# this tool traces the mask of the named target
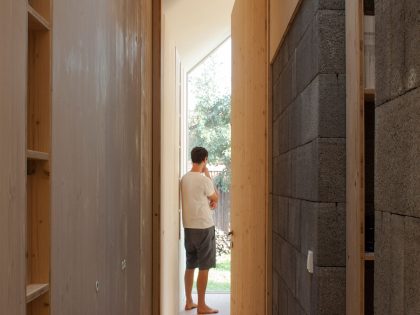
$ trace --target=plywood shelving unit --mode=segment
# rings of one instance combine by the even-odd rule
[[[50,221],[51,203],[50,158],[51,136],[51,10],[51,0],[28,0],[27,6],[28,16],[28,46],[27,117],[27,286],[26,291],[27,315],[43,315],[50,314],[50,259],[51,225]]]

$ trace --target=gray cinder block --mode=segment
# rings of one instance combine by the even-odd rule
[[[320,10],[344,10],[345,8],[345,0],[318,0],[319,4],[319,6],[318,6]]]
[[[376,212],[376,232],[375,255],[375,284],[374,295],[375,313],[382,314],[405,314],[404,292],[405,288],[404,281],[404,255],[404,243],[405,217],[386,213]]]
[[[272,288],[272,311],[274,315],[277,315],[279,312],[279,283],[280,279],[277,272],[275,271],[273,271]]]
[[[289,149],[289,133],[290,113],[290,105],[284,112],[282,116],[280,118],[280,128],[279,133],[280,131],[279,140],[279,149],[280,153],[284,153],[288,151]]]
[[[310,249],[314,254],[314,264],[317,266],[336,266],[338,267],[345,266],[346,250],[346,238],[345,203],[323,203],[302,201],[301,210],[301,253],[306,255]]]
[[[318,136],[322,137],[329,138],[346,138],[346,79],[345,75],[339,74],[321,74],[319,77],[319,121],[318,120],[319,128]]]
[[[324,315],[341,315],[346,313],[345,300],[346,302],[346,269],[343,267],[317,267],[315,271],[313,285],[313,289],[316,293],[312,295],[312,300],[311,302],[313,306],[315,314]]]
[[[294,295],[296,295],[296,259],[297,251],[287,242],[283,240],[280,240],[280,276],[285,282],[288,288],[292,293]]]
[[[301,254],[307,255],[309,250],[313,251],[314,255],[314,263],[316,264],[317,257],[318,248],[317,250],[318,230],[318,202],[301,201],[301,226],[300,230],[301,234]]]
[[[303,254],[299,254],[297,257],[297,297],[301,306],[307,314],[311,314],[311,302],[312,276],[307,270],[307,256]]]
[[[374,287],[374,306],[375,314],[382,314],[386,315],[390,314],[390,304],[391,276],[391,246],[390,242],[391,236],[391,214],[375,211],[375,254]]]
[[[289,290],[288,299],[288,315],[301,315],[305,314],[304,310],[302,308],[299,303],[299,302],[291,292]]]
[[[315,21],[310,23],[308,27],[298,45],[295,53],[297,62],[296,65],[296,76],[297,80],[296,85],[298,95],[313,79],[319,71],[319,52],[320,48],[319,41],[318,30],[315,26]]]
[[[277,157],[273,159],[273,190],[274,194],[284,196],[290,196],[290,191],[291,184],[290,182],[291,162],[290,157],[292,153],[288,152]]]
[[[317,76],[302,92],[299,96],[296,103],[299,108],[296,112],[297,116],[293,123],[293,128],[299,130],[299,134],[300,136],[297,142],[297,145],[301,145],[310,141],[314,140],[319,134],[319,128],[318,128],[320,119],[319,102],[320,87],[319,82],[319,76]]]
[[[326,73],[345,74],[345,15],[344,11],[332,10],[320,10],[317,14],[315,30],[316,28],[318,30],[317,35],[319,39],[314,41],[319,44],[319,69],[320,73]]]
[[[346,222],[345,203],[336,204],[333,203],[329,204],[318,204],[317,241],[316,266],[341,266],[345,267],[346,263]]]
[[[300,221],[301,211],[301,200],[295,199],[289,199],[288,225],[288,235],[287,240],[298,250],[300,250]]]
[[[296,99],[295,103],[290,107],[289,142],[291,149],[315,139],[316,137],[335,138],[345,137],[346,129],[345,112],[346,108],[345,97],[345,75],[321,74],[316,77],[302,92]]]
[[[279,283],[279,315],[286,315],[288,314],[287,309],[288,311],[288,289],[284,281],[280,278]]]
[[[404,268],[404,290],[405,296],[404,303],[406,308],[405,310],[405,314],[420,314],[420,270],[419,266],[420,252],[420,219],[410,217],[406,217],[405,220],[404,251],[405,251],[403,260],[405,265]]]
[[[291,158],[291,174],[292,196],[299,199],[312,200],[317,200],[318,184],[318,168],[317,145],[316,140],[292,151]]]
[[[293,54],[289,59],[288,63],[283,71],[280,75],[278,82],[279,95],[280,107],[280,114],[292,103],[296,96],[296,60]]]
[[[420,217],[420,165],[419,161],[420,153],[420,90],[419,88],[407,94],[388,103],[376,108],[375,155],[375,209],[377,210],[390,212],[417,217]]]
[[[288,198],[282,197],[278,197],[279,209],[279,218],[278,216],[279,221],[278,226],[279,224],[279,234],[285,239],[287,238],[288,228]]]
[[[319,165],[319,190],[317,200],[325,202],[345,202],[346,176],[346,156],[345,139],[318,139]]]
[[[313,21],[315,17],[316,12],[318,8],[318,4],[314,1],[303,1],[295,17],[292,25],[287,35],[288,42],[289,54],[290,55],[294,54],[295,50],[302,38],[309,26]]]
[[[417,0],[398,1],[399,0],[375,0],[375,6],[376,28],[376,38],[375,42],[376,50],[376,104],[380,105],[420,85],[420,41],[418,40],[420,35],[420,28],[418,8],[419,5]]]
[[[272,128],[272,155],[273,157],[277,157],[279,155],[280,151],[280,119],[278,118],[276,118],[273,123]]]
[[[273,253],[272,257],[273,271],[275,271],[279,273],[280,275],[280,269],[281,265],[280,261],[281,249],[281,244],[282,240],[281,237],[276,234],[274,234],[273,237],[272,247]]]
[[[273,233],[280,234],[279,231],[280,230],[279,225],[279,197],[271,194],[270,196],[271,202],[271,219],[272,229]]]

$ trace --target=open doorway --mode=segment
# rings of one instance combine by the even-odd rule
[[[180,137],[186,140],[184,147],[184,165],[183,169],[187,171],[191,169],[190,153],[193,147],[204,146],[209,152],[209,159],[208,168],[219,195],[219,203],[213,214],[216,233],[216,268],[210,270],[207,288],[208,302],[212,302],[214,308],[223,309],[223,314],[228,314],[230,306],[231,256],[229,233],[230,229],[230,198],[231,176],[231,41],[230,37],[225,40],[189,71],[186,76],[186,93],[185,104],[186,110],[184,111],[185,127],[180,129],[186,133]],[[180,262],[180,280],[182,289],[185,250],[181,247]],[[199,271],[195,271],[193,294],[197,295],[196,282]],[[190,313],[182,311],[181,315]]]
[[[199,68],[199,64],[206,61],[211,53],[220,50],[224,43],[229,46],[229,52],[224,54],[229,64],[224,63],[223,68],[229,71],[224,80],[230,85],[230,43],[231,25],[231,14],[234,0],[218,0],[210,2],[202,2],[194,0],[168,0],[162,2],[162,66],[161,141],[161,156],[160,227],[160,240],[161,244],[160,255],[160,305],[162,314],[173,314],[174,310],[182,310],[185,304],[185,297],[183,281],[185,268],[185,255],[183,243],[184,236],[181,217],[178,211],[180,202],[179,180],[190,167],[186,165],[190,155],[187,134],[188,119],[187,108],[191,108],[191,100],[188,100],[188,91],[192,85],[188,83]],[[216,292],[230,292],[230,275],[229,270],[221,270],[219,278],[214,281],[211,270],[209,288]],[[221,167],[221,163],[216,163],[213,175],[217,181],[223,181],[221,173],[225,174],[229,168]],[[229,216],[224,223],[224,231],[229,231]],[[210,159],[213,159],[213,148],[209,148]],[[227,91],[230,102],[230,86]],[[229,198],[224,198],[225,203],[229,203]],[[222,218],[214,218],[220,222]],[[228,261],[226,269],[230,269]],[[220,309],[219,305],[213,306]],[[225,238],[227,245],[229,241]],[[229,295],[227,301],[229,306]]]

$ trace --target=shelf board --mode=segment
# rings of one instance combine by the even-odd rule
[[[32,160],[36,160],[47,161],[49,160],[49,154],[45,152],[35,151],[31,150],[27,150],[27,158]]]
[[[365,255],[365,261],[374,261],[375,259],[375,254],[372,252],[366,252]]]
[[[376,101],[375,100],[375,90],[373,89],[365,89],[364,91],[364,95],[365,101],[372,102]]]
[[[26,303],[30,303],[32,301],[36,299],[45,293],[49,291],[49,284],[30,284],[26,286]]]
[[[33,8],[29,5],[27,6],[28,14],[28,26],[29,30],[40,31],[46,31],[50,30],[50,28],[49,24],[46,19],[45,19]]]

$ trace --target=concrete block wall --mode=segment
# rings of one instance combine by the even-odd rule
[[[375,314],[420,314],[420,269],[418,265],[420,258],[420,87],[420,9],[418,0],[375,0],[376,28],[376,81],[375,178]]]
[[[303,0],[298,12],[272,66],[273,124],[272,188],[273,260],[273,315],[320,314],[345,314],[345,164],[345,23],[344,0]],[[306,268],[308,250],[314,251],[314,275],[310,274]]]

